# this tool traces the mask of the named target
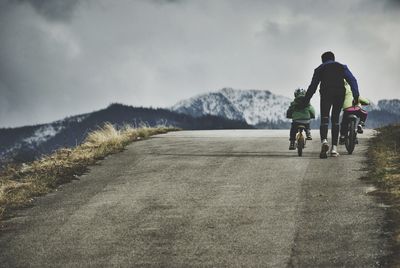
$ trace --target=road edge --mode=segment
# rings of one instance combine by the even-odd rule
[[[385,258],[381,260],[381,265],[385,267],[400,267],[400,153],[398,148],[400,147],[400,125],[391,125],[376,129],[377,133],[368,141],[367,158],[366,163],[368,174],[361,180],[373,185],[376,189],[368,194],[374,196],[385,210],[384,235],[387,236],[388,248],[389,253]]]

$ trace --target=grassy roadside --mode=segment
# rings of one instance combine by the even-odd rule
[[[153,135],[165,133],[178,130],[178,129],[170,127],[162,127],[150,128],[146,127],[138,128],[134,128],[127,126],[120,130],[107,123],[101,128],[90,133],[82,144],[72,149],[61,149],[48,156],[42,158],[29,164],[18,167],[7,167],[0,175],[0,221],[10,210],[25,206],[32,202],[33,198],[49,192],[60,184],[68,182],[87,171],[88,167],[108,155],[122,151],[127,145],[134,141],[147,138]]]
[[[391,241],[393,245],[393,254],[392,265],[397,267],[400,266],[400,125],[391,125],[378,129],[377,128],[378,134],[370,140],[368,152],[368,165],[369,169],[368,178],[371,182],[375,184],[377,188],[376,194],[383,199],[386,204],[390,206],[387,211],[388,230],[393,233],[393,240]]]

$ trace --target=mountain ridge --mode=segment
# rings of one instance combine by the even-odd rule
[[[274,94],[270,91],[266,90],[258,90],[254,89],[244,90],[229,88],[223,88],[215,92],[200,94],[196,96],[179,102],[171,107],[170,109],[177,112],[189,114],[196,117],[206,114],[209,114],[221,116],[231,119],[244,120],[251,125],[256,125],[268,121],[273,122],[286,121],[285,114],[286,110],[292,100],[283,96]]]
[[[175,104],[170,109],[177,112],[189,114],[196,117],[208,114],[223,116],[227,118],[242,118],[249,124],[261,128],[286,128],[290,127],[290,120],[286,118],[286,111],[289,106],[292,99],[284,96],[277,95],[268,90],[257,90],[253,89],[247,90],[227,88],[223,88],[219,90],[207,93],[200,94],[188,99],[182,100]],[[382,126],[391,123],[400,122],[400,100],[396,99],[388,100],[384,99],[365,107],[370,113],[367,123],[367,127],[374,128]],[[312,120],[312,127],[319,127],[318,120]],[[225,97],[223,102],[219,99],[213,98],[218,94]],[[234,117],[231,113],[223,113],[231,110],[237,111]],[[212,107],[218,107],[213,110]]]

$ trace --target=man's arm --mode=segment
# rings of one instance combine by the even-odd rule
[[[354,99],[358,99],[359,95],[358,84],[356,79],[346,65],[344,65],[344,77],[345,79],[349,84],[350,85],[353,96]]]
[[[320,82],[320,69],[318,68],[314,70],[314,74],[313,75],[312,80],[307,90],[305,97],[305,102],[306,104],[310,102],[310,100],[315,93],[317,89],[318,85]]]
[[[364,106],[369,105],[370,105],[370,101],[368,99],[361,97],[359,97],[359,101],[361,105],[366,105]]]

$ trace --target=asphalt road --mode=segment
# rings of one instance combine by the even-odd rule
[[[378,267],[387,253],[384,231],[384,207],[367,193],[371,187],[359,179],[365,173],[363,165],[366,142],[371,132],[364,135],[353,155],[347,155],[341,146],[339,158],[318,159],[319,143],[316,139],[308,145],[301,158],[288,149],[287,131],[255,130],[237,130],[233,131],[186,131],[156,136],[148,140],[133,143],[124,152],[110,156],[77,181],[64,185],[57,191],[35,200],[33,207],[19,211],[16,216],[5,223],[9,228],[0,235],[0,267],[210,267]]]

